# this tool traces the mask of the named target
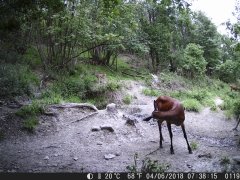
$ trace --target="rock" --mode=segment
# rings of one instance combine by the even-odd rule
[[[135,126],[135,124],[139,121],[136,119],[137,118],[131,115],[123,115],[123,118],[126,119],[126,124],[128,124],[134,126]]]
[[[117,156],[120,156],[121,154],[122,153],[118,152],[114,154]]]
[[[79,159],[76,157],[72,158],[76,161]]]
[[[240,156],[236,156],[232,157],[233,160],[238,164],[240,164]]]
[[[117,111],[116,106],[116,104],[112,103],[110,105],[109,103],[106,107],[107,111],[112,112],[116,112]]]
[[[110,132],[114,132],[114,130],[111,126],[107,125],[104,125],[100,127],[102,131],[103,130],[108,130]]]
[[[199,154],[198,157],[200,158],[204,157],[208,158],[212,158],[212,155],[209,153],[205,153],[207,154]]]
[[[159,79],[157,75],[151,74],[152,78],[152,82],[156,84],[159,83]]]
[[[49,156],[45,156],[44,159],[45,160],[49,160]]]
[[[92,127],[91,130],[93,132],[100,131],[100,128],[98,127]]]
[[[104,158],[107,160],[112,159],[116,157],[116,155],[112,154],[108,154],[104,155]]]

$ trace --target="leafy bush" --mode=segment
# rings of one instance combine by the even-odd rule
[[[191,111],[198,112],[201,110],[201,104],[195,99],[187,99],[183,101],[183,105],[187,111]]]
[[[16,114],[16,115],[21,117],[24,118],[31,116],[36,116],[42,113],[43,113],[44,110],[42,105],[41,104],[37,102],[33,102],[32,104],[25,106],[24,106],[17,111]]]
[[[192,150],[196,150],[198,148],[198,144],[195,142],[191,142],[190,145],[192,149]]]
[[[40,66],[41,64],[41,60],[37,51],[34,47],[29,47],[31,48],[28,48],[25,54],[24,53],[22,60],[23,58],[23,62],[30,66],[31,68],[35,68]]]
[[[126,104],[130,104],[132,100],[133,97],[131,95],[127,95],[123,98],[123,102]]]
[[[0,85],[1,89],[0,93],[0,97],[5,98],[13,97],[19,95],[25,94],[30,95],[31,93],[31,84],[37,84],[38,82],[38,80],[36,76],[31,72],[27,66],[25,66],[18,64],[15,65],[11,64],[1,64],[0,69]]]
[[[146,89],[142,89],[144,90],[142,91],[144,95],[149,96],[159,96],[159,91],[158,90],[145,88]]]
[[[152,160],[148,157],[143,160],[143,164],[141,170],[141,172],[145,173],[150,172],[157,172],[162,173],[166,171],[169,167],[169,165],[161,164],[159,164],[157,160],[152,161],[154,160]]]
[[[192,78],[196,76],[200,76],[204,74],[206,70],[206,67],[207,63],[203,56],[203,51],[201,46],[193,43],[189,43],[184,51],[184,58],[182,63],[182,67],[185,75]]]
[[[23,128],[31,132],[33,132],[33,131],[36,127],[38,125],[38,121],[36,117],[34,116],[30,117],[28,117],[23,123]]]
[[[236,80],[237,76],[237,72],[239,68],[238,64],[235,62],[231,60],[228,60],[224,63],[223,63],[217,67],[217,69],[218,75],[221,80],[225,82],[232,82]]]
[[[136,152],[134,155],[134,165],[129,166],[125,167],[131,172],[135,172],[133,173],[139,172],[139,171],[143,173],[152,172],[158,172],[162,173],[166,171],[169,167],[171,165],[167,164],[159,164],[157,160],[152,160],[148,157],[147,157],[143,160],[142,161],[142,166],[139,168],[137,164],[138,155]]]

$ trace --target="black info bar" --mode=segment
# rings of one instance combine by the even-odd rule
[[[111,172],[108,172],[104,173],[0,173],[0,179],[6,179],[11,178],[20,179],[25,178],[25,180],[29,178],[29,179],[36,178],[54,178],[66,179],[68,178],[82,180],[123,180],[140,180],[144,179],[149,180],[155,180],[153,179],[160,180],[240,180],[240,172],[222,173],[212,173],[206,172],[208,173],[202,172],[198,173],[192,172],[183,173],[179,172],[151,173],[123,173]]]

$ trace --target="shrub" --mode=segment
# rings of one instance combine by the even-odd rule
[[[195,142],[191,142],[190,145],[192,149],[192,150],[196,150],[198,146],[199,145]]]
[[[17,115],[23,118],[25,118],[31,116],[36,116],[42,113],[43,113],[44,109],[43,110],[43,106],[36,102],[33,102],[32,104],[25,106],[24,106],[17,111],[16,114]]]
[[[130,104],[133,98],[131,95],[127,95],[123,98],[123,102],[126,104]]]
[[[182,63],[182,67],[185,75],[192,78],[196,76],[200,76],[204,74],[206,70],[206,67],[207,63],[203,56],[203,51],[201,46],[193,43],[189,43],[184,51],[184,58]]]
[[[187,111],[191,111],[198,112],[201,110],[201,104],[195,99],[187,99],[183,101],[183,105]]]
[[[29,131],[29,132],[33,132],[37,125],[38,125],[38,121],[36,117],[34,116],[30,117],[28,117],[23,123],[23,128]]]
[[[144,95],[149,96],[159,96],[159,91],[158,90],[145,88],[146,89],[142,89],[144,90],[142,91]]]
[[[231,60],[225,60],[227,61],[223,63],[217,67],[217,69],[218,75],[221,80],[225,82],[232,82],[236,80],[237,76],[237,72],[239,68],[237,63]]]
[[[19,95],[25,94],[30,95],[31,93],[31,84],[38,84],[38,80],[36,76],[31,72],[27,66],[25,66],[18,64],[15,65],[11,64],[1,64],[0,69],[0,85],[1,89],[0,93],[0,97],[5,98],[13,97]]]
[[[169,167],[171,165],[159,164],[157,160],[152,161],[154,160],[152,160],[148,157],[143,160],[143,164],[141,170],[141,172],[145,173],[152,172],[157,172],[162,173],[166,171]]]
[[[157,160],[152,160],[148,157],[145,158],[142,162],[142,166],[139,168],[137,164],[138,155],[139,154],[135,153],[134,158],[134,165],[129,166],[125,167],[131,172],[135,172],[133,173],[139,172],[139,171],[143,173],[152,172],[158,172],[162,173],[166,171],[169,167],[171,165],[167,164],[159,164]]]

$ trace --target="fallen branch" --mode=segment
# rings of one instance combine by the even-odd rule
[[[82,108],[86,107],[92,109],[96,111],[98,111],[98,109],[94,105],[86,103],[66,103],[62,104],[51,105],[48,107],[55,108]]]
[[[85,116],[80,119],[73,121],[69,122],[72,123],[73,123],[81,121],[94,115],[98,113],[99,112],[94,112]]]

